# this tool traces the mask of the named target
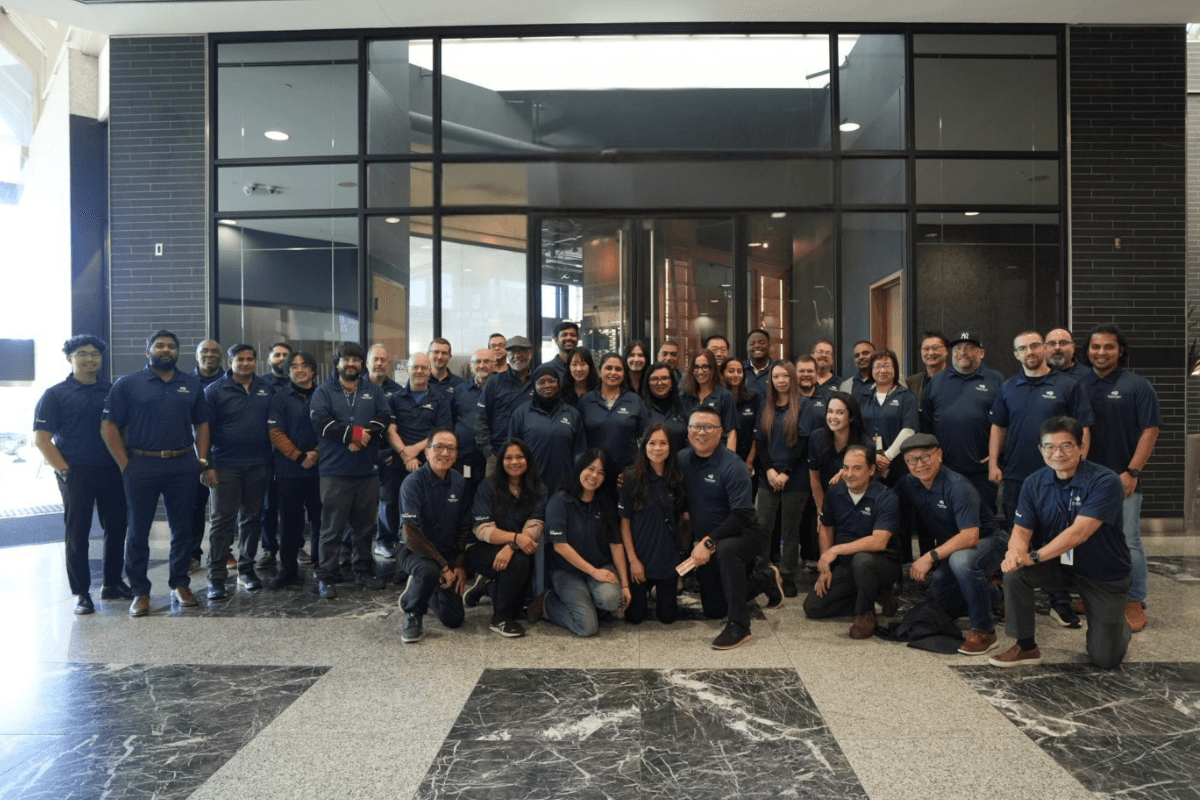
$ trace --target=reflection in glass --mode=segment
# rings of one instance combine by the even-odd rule
[[[217,226],[218,335],[223,343],[244,342],[252,344],[262,356],[272,343],[282,339],[314,355],[325,378],[337,342],[359,340],[358,224],[356,218],[301,218],[257,220],[235,224],[223,223]]]
[[[443,171],[443,201],[450,205],[503,205],[585,209],[615,207],[636,209],[737,207],[772,208],[802,204],[822,205],[832,202],[832,166],[827,160],[801,160],[793,161],[734,161],[615,163],[445,164]]]
[[[729,219],[660,219],[653,222],[650,254],[652,267],[650,300],[652,341],[647,344],[656,352],[664,338],[680,343],[680,365],[686,365],[708,336],[719,334],[727,338],[735,352],[740,342],[734,331],[733,248],[733,225]]]
[[[844,159],[842,163],[842,202],[846,204],[878,204],[905,203],[906,197],[905,164],[903,160],[884,159]]]
[[[869,339],[879,347],[888,346],[901,356],[901,375],[909,373],[905,357],[903,305],[894,287],[905,279],[907,256],[907,217],[900,213],[847,213],[842,215],[842,317],[840,324],[843,347],[841,362],[834,365],[845,377],[855,372],[849,346],[858,339]]]
[[[373,154],[429,153],[432,149],[432,88],[433,84],[432,61],[432,43],[428,41],[378,40],[370,42],[368,52],[367,121],[367,152]]]
[[[749,247],[748,258],[750,289],[749,328],[762,327],[772,335],[772,357],[795,357],[809,352],[818,339],[834,339],[834,322],[836,311],[836,284],[833,262],[832,216],[827,213],[780,213],[753,215],[748,218]]]
[[[444,217],[442,225],[442,335],[451,341],[455,352],[466,360],[475,349],[486,347],[489,335],[497,331],[506,336],[527,335],[527,294],[526,217],[522,215],[501,216],[468,216]],[[432,327],[426,341],[432,337]]]
[[[1057,44],[1055,35],[959,34],[927,33],[918,33],[913,35],[913,52],[918,54],[1019,55],[1055,55],[1057,51]]]
[[[985,213],[970,217],[954,213],[922,213],[918,215],[915,253],[916,329],[954,331],[965,327],[980,331],[989,354],[988,366],[1013,375],[1018,364],[1005,357],[1016,334],[1028,329],[1046,332],[1062,324],[1063,297],[1059,217],[1055,214]]]
[[[827,34],[768,36],[614,36],[451,40],[443,42],[443,149],[448,152],[473,152],[542,154],[567,151],[736,149],[741,150],[808,150],[829,148],[828,93],[830,58]]]
[[[427,207],[433,205],[432,182],[432,164],[428,162],[386,162],[367,165],[367,200],[369,206],[398,208],[417,207]]]
[[[916,162],[916,188],[917,202],[924,204],[959,204],[974,205],[997,204],[1054,204],[1058,202],[1059,184],[1059,163],[1056,159],[1042,160],[1009,160],[921,159]]]
[[[627,304],[628,262],[631,222],[627,220],[590,218],[548,218],[542,222],[541,361],[546,362],[557,355],[557,348],[553,341],[553,328],[561,320],[581,322],[580,343],[598,354],[620,346],[628,337],[630,323]]]
[[[887,150],[904,148],[906,63],[903,36],[892,34],[844,34],[838,36],[839,84],[839,133],[842,150]]]
[[[1057,61],[1048,59],[915,58],[914,63],[915,131],[916,148],[926,150],[976,150],[1053,151],[1058,149]]]
[[[352,155],[358,150],[358,86],[357,41],[311,42],[237,43],[217,46],[217,158],[243,158]],[[267,132],[283,133],[286,139],[267,138]]]
[[[333,164],[329,165],[307,165],[226,167],[218,169],[218,210],[222,212],[255,211],[267,211],[356,208],[358,204],[358,167],[354,164]]]
[[[367,220],[370,318],[368,340],[385,345],[394,362],[406,361],[414,350],[423,350],[432,336],[432,283],[428,276],[432,274],[432,220],[428,217],[373,217]]]

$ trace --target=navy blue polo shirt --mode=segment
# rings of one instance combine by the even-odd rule
[[[642,563],[648,579],[655,580],[674,577],[674,570],[680,561],[675,534],[674,508],[666,482],[662,477],[650,470],[648,477],[649,481],[644,509],[636,510],[631,488],[631,481],[627,478],[619,492],[618,511],[621,518],[629,520],[635,554]]]
[[[826,416],[828,395],[818,387],[811,397],[805,398],[806,402],[805,415],[803,423],[811,433],[826,426]]]
[[[687,422],[681,406],[674,404],[661,406],[652,400],[648,405],[647,429],[651,425],[658,423],[665,424],[669,431],[673,447],[673,452],[677,453],[688,446],[687,437]]]
[[[900,519],[900,505],[896,496],[880,483],[872,481],[864,495],[855,504],[844,481],[827,489],[821,513],[821,524],[834,529],[834,544],[849,543],[872,535],[875,530],[885,530],[894,535],[898,531]],[[889,542],[884,552],[894,554]],[[849,558],[841,556],[839,562]]]
[[[907,428],[917,432],[921,428],[916,397],[907,387],[897,385],[886,395],[883,404],[878,403],[874,384],[863,384],[856,396],[861,408],[864,427],[867,436],[873,440],[877,434],[882,441],[884,449],[891,447],[901,430]]]
[[[648,412],[640,397],[630,390],[625,390],[609,409],[597,388],[581,397],[577,408],[582,418],[588,448],[599,448],[605,452],[613,468],[621,471],[632,463],[637,452],[638,440],[647,425]]]
[[[65,380],[47,389],[35,408],[34,431],[49,431],[53,436],[53,442],[69,466],[116,466],[100,434],[100,425],[106,398],[113,385],[99,378],[94,384],[84,384],[69,374]]]
[[[874,387],[874,377],[865,379],[857,371],[848,379],[843,379],[840,384],[846,384],[848,380],[850,385],[845,388],[839,389],[857,398],[860,392],[867,387]]]
[[[288,374],[281,376],[275,374],[274,370],[270,370],[261,377],[274,389],[281,389],[290,384],[290,378]]]
[[[822,485],[827,487],[831,479],[842,470],[845,450],[833,451],[828,461],[821,463],[821,453],[825,442],[832,434],[828,427],[824,425],[813,430],[808,440],[808,470],[819,472]],[[850,441],[847,445],[860,444],[874,449],[870,439],[866,438],[859,442]]]
[[[760,372],[755,372],[751,359],[746,359],[743,363],[745,384],[761,398],[765,398],[770,384],[770,375],[773,368],[779,362],[773,359],[769,359],[766,367]]]
[[[267,430],[281,430],[300,451],[307,452],[318,448],[318,438],[310,417],[310,403],[316,386],[306,393],[301,393],[290,381],[288,386],[275,392],[271,400],[267,424]],[[275,478],[286,479],[306,478],[317,474],[317,467],[306,469],[277,450],[274,454]]]
[[[389,396],[390,408],[399,436],[406,445],[412,445],[419,441],[426,440],[433,429],[452,426],[452,417],[449,398],[431,388],[419,394],[413,394],[410,385]]]
[[[1127,470],[1143,429],[1162,425],[1162,416],[1158,397],[1150,382],[1129,370],[1118,368],[1102,379],[1091,370],[1083,377],[1082,385],[1090,401],[1095,420],[1092,429],[1088,460],[1105,466],[1119,474]]]
[[[1074,378],[1080,382],[1085,375],[1092,373],[1092,369],[1088,366],[1080,361],[1076,360],[1070,368],[1061,370],[1062,373]]]
[[[244,387],[233,379],[232,370],[203,391],[208,404],[211,429],[211,446],[209,457],[213,468],[242,468],[272,463],[272,449],[267,431],[267,422],[274,390],[268,380],[259,376],[254,376],[249,387]]]
[[[454,393],[450,398],[452,415],[455,433],[458,440],[458,460],[455,466],[469,465],[476,469],[485,463],[485,457],[475,444],[475,429],[476,417],[479,411],[479,399],[483,388],[472,380],[457,387]]]
[[[465,379],[447,368],[447,376],[443,379],[439,379],[432,374],[429,379],[429,388],[449,398],[457,391],[458,387],[466,383]]]
[[[563,490],[559,490],[550,499],[547,506],[546,519],[548,541],[551,545],[561,543],[568,544],[588,563],[597,568],[603,568],[613,562],[613,555],[610,545],[622,543],[619,530],[604,530],[601,519],[601,508],[599,499],[586,503]],[[551,568],[587,576],[555,551]]]
[[[475,526],[490,522],[502,530],[517,533],[521,532],[529,520],[546,520],[548,498],[545,491],[539,494],[530,513],[526,514],[522,509],[522,502],[514,497],[508,508],[501,513],[497,512],[497,504],[490,480],[485,480],[479,485],[474,498],[472,509],[473,522]]]
[[[404,387],[390,377],[385,377],[382,383],[375,383],[383,395],[388,407],[390,414],[391,408],[391,398],[404,389]],[[382,453],[391,453],[391,447],[390,443],[385,436],[379,443],[379,448]],[[361,380],[364,384],[368,382],[374,383],[367,375]],[[398,468],[403,466],[397,464]]]
[[[986,473],[990,428],[990,412],[1003,379],[1000,373],[982,365],[975,373],[964,375],[951,367],[940,372],[927,383],[920,412],[922,432],[933,433],[938,439],[944,454],[944,464],[962,475]]]
[[[806,423],[808,400],[802,404],[798,419],[795,443],[788,445],[787,406],[776,407],[769,438],[764,430],[758,429],[756,439],[759,444],[758,455],[765,467],[790,475],[784,492],[806,492],[810,490],[807,468],[809,433]],[[765,483],[759,490],[765,490]]]
[[[559,399],[550,410],[543,409],[536,400],[517,408],[510,419],[509,429],[511,438],[518,438],[525,442],[531,450],[538,473],[549,492],[554,492],[565,482],[572,472],[576,459],[584,453],[588,447],[581,416],[576,409]]]
[[[978,527],[980,538],[990,535],[995,529],[995,517],[991,510],[981,502],[978,492],[970,481],[959,474],[943,466],[936,476],[931,487],[927,489],[916,476],[907,473],[894,487],[903,508],[912,509],[917,518],[925,522],[935,543],[942,544],[966,528]]]
[[[223,371],[219,370],[210,376],[206,376],[200,373],[199,367],[195,367],[190,373],[197,377],[201,385],[202,389],[208,386],[223,377],[225,373]]]
[[[450,468],[444,478],[439,478],[427,462],[404,478],[400,491],[402,523],[416,525],[441,556],[452,565],[464,551],[471,528],[471,514],[468,506],[465,480],[461,474]]]
[[[1045,467],[1029,476],[1024,482],[1015,516],[1015,524],[1033,530],[1030,549],[1037,549],[1057,536],[1080,516],[1102,520],[1101,526],[1088,540],[1074,549],[1074,569],[1081,576],[1103,582],[1113,582],[1128,577],[1131,572],[1130,554],[1122,532],[1123,490],[1118,473],[1086,459],[1081,459],[1076,473],[1066,481],[1058,480],[1053,468]]]
[[[736,402],[732,394],[724,386],[716,385],[702,403],[697,396],[680,389],[680,398],[686,420],[699,405],[711,406],[716,410],[721,419],[723,428],[726,433],[737,429],[737,413]]]
[[[497,452],[507,438],[509,421],[513,411],[519,406],[530,402],[535,389],[532,379],[532,369],[527,373],[524,380],[519,379],[515,370],[511,368],[506,371],[494,374],[487,380],[478,400],[479,414],[477,418],[476,439],[477,447],[486,455]],[[481,437],[480,423],[485,424],[487,435]]]
[[[718,446],[712,455],[701,459],[690,446],[679,454],[679,459],[684,475],[688,510],[693,530],[693,542],[710,535],[737,509],[754,511],[750,474],[745,463],[724,446]]]
[[[1052,370],[1044,376],[1030,377],[1023,372],[1005,381],[1000,387],[990,413],[991,423],[1007,430],[1004,452],[1003,476],[1007,480],[1021,480],[1046,465],[1038,448],[1040,425],[1049,418],[1062,415],[1073,417],[1085,427],[1093,426],[1094,421],[1090,403],[1078,382],[1064,373]]]
[[[381,444],[386,441],[386,427],[391,421],[390,408],[381,388],[369,380],[360,381],[353,393],[347,393],[335,373],[330,379],[316,388],[310,402],[310,418],[320,440],[319,473],[321,477],[369,477],[375,473],[375,466],[371,455],[375,442]],[[367,447],[352,453],[348,447],[353,427],[368,428],[374,442]]]
[[[735,404],[737,423],[737,446],[736,451],[739,457],[745,460],[748,456],[753,445],[755,432],[762,406],[762,398],[766,396],[754,392],[747,399]]]
[[[102,417],[122,430],[127,448],[149,451],[180,450],[193,447],[193,426],[209,423],[209,411],[198,379],[192,374],[175,371],[171,380],[167,383],[147,365],[137,372],[121,376],[110,389]]]

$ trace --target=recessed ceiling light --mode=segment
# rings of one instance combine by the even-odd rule
[[[384,221],[389,224],[397,224],[401,222],[401,218],[397,217],[387,217]]]
[[[731,288],[732,284],[721,284],[720,287],[723,288]]]
[[[839,126],[839,130],[843,132],[853,132],[861,129],[861,124],[847,120],[842,122]]]
[[[977,211],[968,211],[963,213],[966,216],[977,216],[981,213]]]
[[[286,141],[290,139],[290,135],[281,131],[270,130],[264,133],[265,137],[275,141]]]
[[[218,220],[218,224],[231,225],[238,225],[237,221],[232,219],[222,219]]]
[[[337,184],[338,187],[349,188],[357,187],[357,183],[354,181],[342,181]]]
[[[721,302],[717,299],[713,299],[709,301],[712,303],[715,304]]]
[[[924,233],[925,238],[935,238],[939,235],[935,232]]]
[[[779,211],[777,212],[773,212],[770,216],[775,219],[780,219],[786,217],[786,212]]]

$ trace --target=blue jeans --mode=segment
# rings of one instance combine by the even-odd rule
[[[462,596],[440,585],[441,566],[432,559],[418,555],[402,546],[397,555],[400,566],[409,576],[409,582],[399,601],[402,611],[422,616],[431,608],[440,621],[448,628],[459,628],[463,623],[465,614]]]
[[[551,570],[553,589],[545,599],[544,614],[548,620],[582,637],[595,636],[599,630],[597,608],[608,611],[616,611],[621,605],[622,597],[619,585],[602,582],[574,571]],[[602,567],[616,574],[614,566],[610,564]]]
[[[1148,581],[1146,553],[1140,535],[1140,515],[1142,503],[1142,495],[1139,490],[1123,500],[1123,530],[1126,543],[1130,552],[1132,572],[1132,580],[1127,599],[1145,604],[1148,592]]]
[[[195,456],[190,453],[176,458],[166,459],[132,455],[122,475],[128,507],[128,531],[125,546],[125,569],[133,594],[150,595],[151,584],[147,576],[149,553],[149,534],[161,495],[170,530],[169,571],[169,585],[171,589],[190,586],[188,571],[192,546],[192,517],[196,491],[199,486],[199,465]]]
[[[972,628],[984,632],[993,632],[995,627],[993,609],[998,606],[1001,598],[1000,590],[988,583],[988,576],[997,569],[1005,557],[1009,536],[1008,530],[1000,529],[990,535],[982,538],[975,547],[953,552],[932,574],[930,595],[938,605],[953,618],[967,613]]]

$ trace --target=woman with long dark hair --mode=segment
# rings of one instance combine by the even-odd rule
[[[668,426],[656,422],[648,427],[632,466],[626,471],[619,495],[618,510],[621,520],[621,532],[625,555],[628,560],[628,587],[621,587],[626,604],[625,619],[636,625],[646,617],[649,592],[653,588],[656,599],[656,617],[661,623],[670,624],[680,616],[676,596],[677,574],[674,569],[684,558],[680,552],[680,520],[685,508],[685,493],[682,473]]]
[[[626,344],[622,349],[622,353],[627,369],[627,381],[629,388],[640,395],[642,389],[645,370],[649,360],[646,347],[640,340],[635,340]]]
[[[628,585],[612,484],[616,482],[604,451],[594,447],[578,459],[568,483],[550,499],[547,509],[547,539],[553,546],[551,573],[552,588],[540,594],[528,608],[528,620],[535,622],[542,617],[580,636],[592,636],[599,632],[599,611],[614,612],[624,604],[622,588]]]
[[[861,386],[856,396],[862,410],[864,430],[876,449],[877,474],[885,485],[893,486],[907,471],[902,459],[898,459],[900,446],[919,429],[917,398],[901,381],[897,356],[892,350],[876,350],[868,362],[874,383]]]
[[[563,400],[573,406],[577,406],[581,397],[599,387],[599,377],[591,351],[587,347],[577,346],[571,353],[561,389]]]
[[[745,368],[742,362],[731,357],[720,366],[720,382],[734,398],[737,423],[736,453],[747,465],[752,475],[755,475],[755,440],[754,433],[757,428],[759,414],[762,408],[763,398],[745,381]]]
[[[525,630],[516,620],[528,591],[534,554],[538,549],[545,527],[547,500],[545,491],[529,448],[521,439],[509,438],[501,449],[498,469],[478,487],[473,505],[474,532],[478,541],[467,545],[466,562],[478,576],[475,584],[467,593],[468,603],[473,596],[475,604],[484,592],[491,596],[494,608],[490,629],[508,638],[524,636]]]
[[[808,462],[811,491],[819,514],[824,500],[826,487],[840,475],[845,451],[851,445],[871,446],[871,440],[865,434],[859,403],[849,394],[838,391],[830,392],[826,401],[825,425],[811,432],[808,448]]]
[[[701,404],[713,407],[721,419],[726,435],[725,443],[728,448],[736,452],[737,427],[736,404],[732,395],[718,380],[718,362],[711,350],[702,349],[693,356],[688,372],[685,376],[681,393],[681,400],[686,418]]]
[[[679,387],[675,372],[667,363],[660,361],[655,363],[647,370],[641,395],[648,411],[648,424],[663,423],[669,430],[673,446],[672,451],[676,453],[687,446],[687,422],[679,394]]]
[[[807,471],[808,439],[809,433],[805,420],[805,399],[800,395],[795,367],[787,360],[776,362],[770,369],[766,399],[759,419],[757,438],[759,460],[763,470],[756,499],[756,509],[760,526],[767,531],[773,531],[776,519],[780,520],[782,539],[780,566],[786,597],[798,594],[795,579],[799,558],[800,526],[810,489]],[[769,557],[771,542],[766,541],[763,550],[764,557]]]
[[[599,364],[600,386],[580,399],[578,409],[581,414],[588,447],[604,449],[613,468],[619,471],[632,464],[639,439],[643,433],[647,422],[647,410],[640,397],[629,389],[626,380],[627,371],[624,360],[618,353],[609,352],[602,357]]]

